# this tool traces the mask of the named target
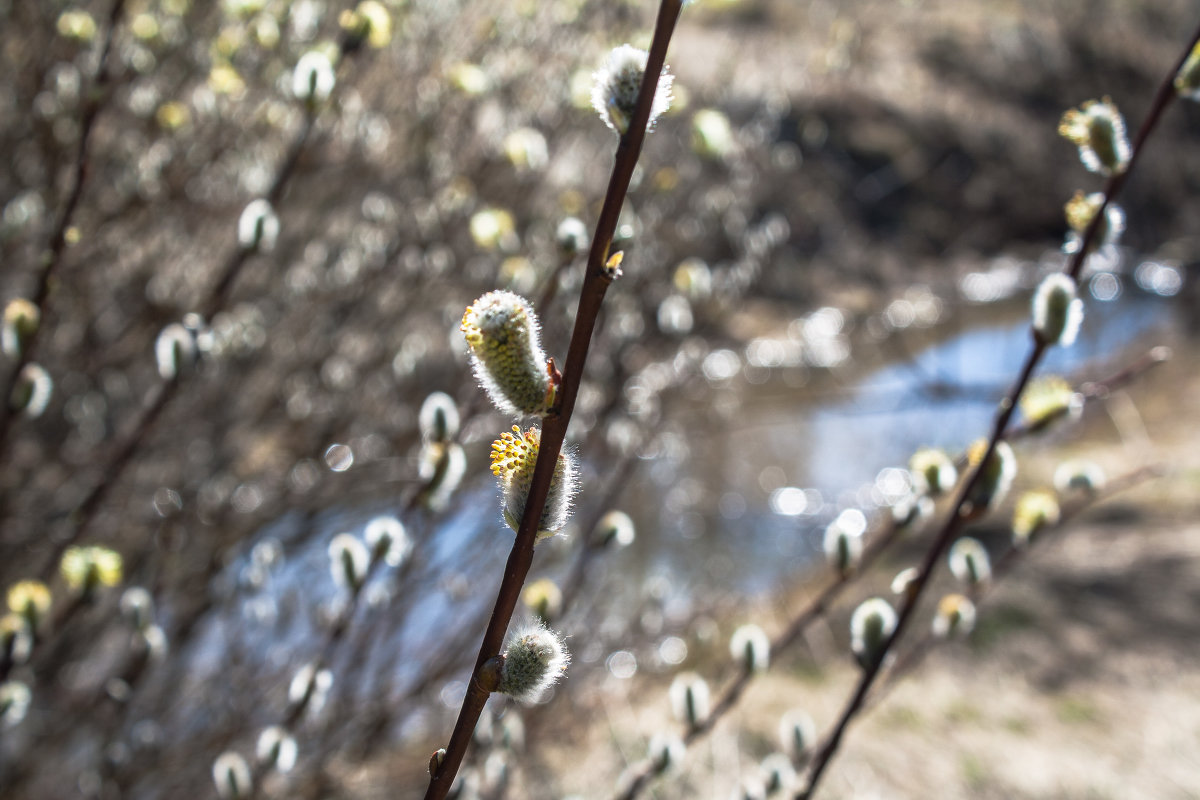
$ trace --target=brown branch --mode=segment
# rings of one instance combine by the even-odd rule
[[[592,335],[606,291],[615,276],[606,266],[618,218],[642,148],[659,77],[664,66],[667,48],[681,9],[681,0],[662,0],[634,115],[618,146],[613,169],[591,247],[555,410],[545,420],[530,490],[517,536],[505,567],[504,575],[460,712],[440,767],[432,775],[424,800],[443,800],[449,791],[469,745],[471,736],[490,693],[479,679],[484,666],[499,654],[502,641],[518,602],[522,586],[530,568],[537,528],[579,389]]]

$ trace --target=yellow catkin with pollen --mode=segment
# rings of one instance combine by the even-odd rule
[[[514,530],[518,529],[525,510],[540,445],[540,429],[531,428],[523,432],[517,425],[507,432],[492,444],[491,469],[499,481],[503,497],[503,512],[506,523]],[[570,512],[570,504],[576,489],[577,477],[572,456],[565,450],[559,453],[546,502],[538,526],[539,538],[553,535],[564,526]]]
[[[1081,160],[1088,170],[1106,176],[1121,173],[1126,169],[1132,154],[1123,118],[1113,101],[1108,96],[1099,101],[1089,100],[1076,109],[1070,109],[1062,116],[1058,129],[1059,134],[1070,141],[1078,147]]]
[[[545,415],[554,404],[556,385],[552,366],[547,360],[539,342],[539,323],[530,303],[515,293],[501,290],[487,293],[466,309],[460,326],[470,350],[472,365],[475,375],[499,410],[516,415]]]

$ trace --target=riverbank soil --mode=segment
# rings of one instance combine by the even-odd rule
[[[1200,599],[1200,423],[1193,400],[1200,387],[1194,341],[1181,336],[1170,344],[1175,356],[1128,387],[1089,405],[1076,430],[1021,444],[1018,490],[1045,485],[1064,458],[1091,458],[1113,478],[1144,466],[1159,466],[1166,474],[1109,497],[1042,537],[980,600],[977,627],[967,639],[929,647],[925,617],[910,630],[908,642],[924,640],[923,657],[900,677],[883,682],[864,715],[852,726],[820,790],[824,798],[1194,798],[1200,796],[1200,649],[1195,616]],[[783,710],[805,708],[824,734],[836,719],[860,675],[847,650],[846,620],[854,604],[873,594],[887,595],[891,574],[919,560],[922,542],[913,540],[849,591],[829,618],[812,627],[801,649],[779,655],[771,672],[753,682],[739,706],[690,752],[680,773],[655,781],[654,798],[726,797],[763,757],[778,748],[777,726]],[[610,796],[593,788],[622,769],[621,753],[636,762],[653,731],[678,729],[666,702],[667,676],[656,694],[611,692],[594,712],[603,717],[581,743],[556,723],[546,723],[572,744],[553,746],[537,760],[567,788],[590,798]],[[820,574],[761,608],[717,623],[723,635],[749,616],[775,633],[828,579]],[[1008,509],[972,530],[995,554],[1005,548]],[[695,667],[704,675],[727,672],[716,647],[713,664]],[[950,579],[942,575],[934,591],[951,590]],[[912,664],[902,648],[900,664]]]

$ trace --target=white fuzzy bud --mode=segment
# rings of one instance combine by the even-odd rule
[[[158,372],[164,380],[173,380],[194,366],[197,356],[196,338],[193,332],[180,323],[171,323],[163,328],[155,341],[155,355]]]
[[[31,419],[35,419],[41,416],[47,408],[53,392],[53,380],[47,370],[35,363],[28,363],[21,370],[14,383],[9,400],[11,409]]]
[[[948,560],[950,570],[956,579],[970,586],[977,586],[987,582],[991,576],[990,560],[987,551],[980,541],[971,537],[961,537],[953,543],[949,551]]]
[[[796,765],[802,765],[808,761],[816,746],[817,731],[815,722],[809,714],[803,710],[795,709],[784,714],[780,723],[779,734],[782,747]]]
[[[252,201],[245,207],[239,219],[237,229],[238,244],[242,249],[263,252],[269,252],[274,249],[280,230],[280,223],[270,203],[264,197]]]
[[[932,624],[932,634],[940,638],[947,638],[953,636],[965,636],[970,633],[974,626],[976,618],[975,606],[970,599],[960,594],[947,594],[940,600]]]
[[[695,729],[706,720],[710,712],[710,693],[708,685],[700,676],[692,672],[684,672],[676,676],[669,689],[669,697],[673,713],[676,719],[687,725],[689,729]]]
[[[674,769],[680,765],[686,754],[686,745],[679,737],[672,734],[659,733],[652,736],[648,745],[648,754],[655,774],[661,774]]]
[[[382,561],[393,568],[399,566],[412,550],[412,544],[402,523],[394,517],[385,516],[373,519],[368,522],[364,530],[364,539],[370,551],[372,558]]]
[[[342,533],[334,537],[328,548],[332,576],[336,584],[343,588],[354,591],[360,588],[365,580],[370,562],[370,552],[361,540],[349,533]]]
[[[1033,297],[1032,308],[1033,328],[1038,340],[1047,345],[1069,346],[1074,343],[1083,319],[1083,304],[1077,293],[1075,281],[1065,273],[1055,273],[1046,277],[1039,285]]]
[[[425,398],[418,415],[419,428],[424,439],[433,442],[446,442],[457,436],[460,425],[460,417],[454,399],[444,392],[433,392]]]
[[[592,105],[608,127],[622,136],[627,132],[636,107],[638,95],[648,60],[648,52],[626,44],[616,48],[609,53],[600,69],[593,76]],[[674,78],[664,65],[658,80],[647,126],[648,130],[653,129],[655,122],[670,106],[672,98],[671,89]]]
[[[885,648],[897,625],[897,614],[886,600],[876,597],[865,601],[856,608],[851,619],[851,650],[863,669],[868,669],[878,664],[885,654]]]
[[[265,766],[276,770],[281,773],[287,773],[293,769],[297,761],[298,747],[295,738],[289,734],[287,730],[279,726],[271,726],[261,731],[256,744],[256,757],[259,763]]]
[[[840,515],[826,527],[824,536],[823,547],[827,562],[842,576],[848,576],[858,567],[863,551],[863,536],[866,525],[864,516],[858,510],[849,510]]]
[[[752,672],[763,672],[769,667],[770,641],[766,634],[759,626],[751,624],[741,626],[734,631],[730,641],[730,649],[732,657],[746,670]]]
[[[570,656],[561,637],[538,621],[520,625],[511,633],[505,649],[498,691],[527,703],[537,702],[554,683],[564,675],[570,662]]]
[[[0,720],[7,729],[19,724],[25,717],[32,698],[30,689],[25,683],[18,681],[8,681],[0,685]]]
[[[327,100],[334,88],[336,79],[332,64],[326,54],[318,50],[313,50],[302,55],[296,64],[293,74],[292,91],[294,96],[311,106],[315,106]]]
[[[327,669],[318,669],[316,664],[310,662],[301,667],[295,674],[289,686],[288,693],[288,702],[293,706],[303,705],[314,713],[319,712],[324,705],[333,682],[332,673]]]
[[[239,754],[233,751],[226,751],[219,755],[213,764],[212,771],[213,779],[219,796],[225,800],[238,800],[249,797],[252,791],[252,776],[249,766],[244,758]]]
[[[598,522],[593,530],[592,541],[595,546],[606,547],[625,547],[633,543],[636,537],[636,529],[633,520],[624,512],[617,510],[613,510],[606,513]]]
[[[123,617],[134,629],[139,630],[145,629],[153,623],[154,613],[154,603],[150,592],[141,586],[132,586],[123,592],[119,602],[119,608]]]

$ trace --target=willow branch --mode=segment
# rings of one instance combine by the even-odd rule
[[[817,754],[810,769],[807,787],[796,796],[805,800],[813,796],[827,767],[837,751],[851,721],[857,716],[883,666],[914,614],[917,604],[929,583],[934,568],[965,522],[964,507],[1005,433],[1022,394],[1048,347],[1044,341],[1034,335],[1033,345],[1017,380],[1000,405],[984,454],[963,485],[937,538],[926,554],[907,600],[900,610],[896,626],[880,654],[864,671],[856,688],[829,736]],[[1200,39],[1198,26],[1178,60],[1159,87],[1152,105],[1135,138],[1130,159],[1125,170],[1110,177],[1105,186],[1103,203],[1084,232],[1080,246],[1064,270],[1072,279],[1077,279],[1097,234],[1106,208],[1123,187],[1147,140],[1175,95],[1173,81],[1180,67]]]
[[[551,480],[573,411],[598,315],[608,288],[615,276],[607,265],[618,219],[642,148],[659,77],[664,66],[667,48],[681,9],[681,0],[663,0],[660,8],[634,115],[618,146],[612,172],[590,250],[574,326],[555,408],[544,421],[537,460],[524,513],[506,565],[496,603],[487,627],[460,712],[440,766],[433,770],[424,800],[443,800],[449,791],[461,765],[475,727],[492,688],[483,678],[484,666],[498,655],[531,564],[538,524],[548,495]]]

